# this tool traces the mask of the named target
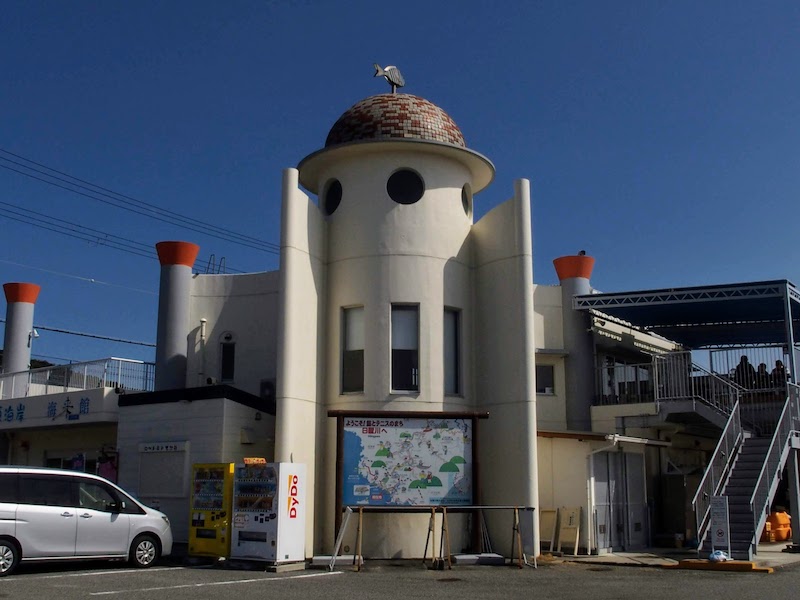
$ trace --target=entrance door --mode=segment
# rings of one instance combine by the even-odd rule
[[[593,455],[593,462],[595,501],[594,511],[595,521],[595,534],[597,541],[597,548],[599,552],[609,552],[623,549],[622,525],[624,513],[620,499],[620,462],[616,453],[603,452]]]
[[[638,454],[614,452],[604,452],[593,455],[593,462],[595,503],[594,510],[597,547],[599,552],[619,551],[640,549],[646,546],[648,538],[647,513],[643,456]]]
[[[627,538],[626,549],[631,550],[641,549],[647,546],[648,540],[647,521],[648,515],[647,510],[644,465],[644,456],[640,454],[625,453],[625,473],[627,504]]]

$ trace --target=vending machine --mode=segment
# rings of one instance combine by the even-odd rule
[[[188,552],[189,556],[228,557],[230,553],[230,527],[232,512],[231,508],[234,467],[234,463],[214,463],[212,464],[193,464],[191,481],[192,493],[190,511],[189,543]]]
[[[274,564],[305,561],[306,482],[306,465],[294,463],[267,463],[258,459],[251,459],[244,463],[236,465],[234,478],[232,535],[231,540],[231,558],[266,561]]]

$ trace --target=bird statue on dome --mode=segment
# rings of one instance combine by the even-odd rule
[[[397,88],[405,86],[405,81],[397,66],[390,65],[383,69],[379,64],[374,63],[375,73],[375,77],[383,76],[392,87],[392,93],[396,93]]]

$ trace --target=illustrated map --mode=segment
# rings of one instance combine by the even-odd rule
[[[473,504],[472,456],[473,433],[472,420],[468,418],[370,418],[344,418],[343,505],[398,506],[461,506]]]

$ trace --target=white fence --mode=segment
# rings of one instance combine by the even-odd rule
[[[42,395],[106,387],[115,388],[128,391],[153,391],[155,363],[111,357],[94,361],[47,367],[21,372],[0,375],[0,398],[7,399]]]

